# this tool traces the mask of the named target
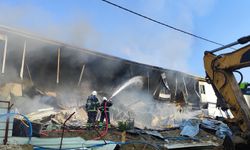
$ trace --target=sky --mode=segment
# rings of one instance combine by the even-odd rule
[[[176,31],[132,14],[108,4],[100,0],[27,0],[0,0],[0,25],[4,25],[30,32],[51,39],[63,42],[91,50],[138,62],[180,71],[199,76],[204,77],[203,54],[205,50],[211,50],[219,47],[219,46]],[[247,11],[250,5],[250,0],[244,0],[239,1],[231,0],[109,0],[112,2],[159,21],[202,37],[224,44],[228,44],[235,41],[239,38],[250,34],[250,19]],[[246,81],[250,81],[250,68],[242,69]]]

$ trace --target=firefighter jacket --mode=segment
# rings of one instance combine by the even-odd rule
[[[106,101],[106,112],[109,112],[109,107],[111,107],[113,105],[111,101],[108,101],[104,100],[101,104],[101,105],[99,109],[100,111],[104,111],[104,104]]]
[[[88,97],[87,102],[85,106],[87,111],[89,112],[90,111],[97,111],[97,110],[100,105],[99,101],[97,97],[93,95],[92,95]]]

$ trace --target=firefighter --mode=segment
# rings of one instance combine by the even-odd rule
[[[110,118],[109,107],[113,106],[112,105],[112,101],[111,100],[107,100],[107,98],[105,97],[103,97],[103,100],[99,109],[101,112],[101,116],[99,126],[102,127],[103,125],[104,117],[105,119],[105,121],[108,122],[108,127],[110,127]],[[105,109],[105,103],[106,105],[106,111],[103,109]],[[105,113],[106,112],[107,116],[107,120],[106,118]]]
[[[90,127],[94,126],[96,119],[98,109],[100,106],[99,100],[98,100],[97,96],[97,92],[95,91],[94,90],[90,96],[88,96],[88,97],[86,105],[85,105],[87,112],[88,115],[87,126]]]

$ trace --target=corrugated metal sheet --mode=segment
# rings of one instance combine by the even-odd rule
[[[62,147],[64,149],[84,148],[85,147],[94,145],[99,144],[104,144],[104,141],[90,140],[87,141],[83,139],[80,137],[66,137],[68,138],[63,138],[63,142]],[[61,138],[37,138],[33,137],[31,140],[30,144],[34,146],[34,147],[38,147],[55,148],[55,149],[58,148],[59,150]],[[27,144],[28,142],[28,138],[20,137],[11,137],[8,141],[9,144]],[[110,150],[114,149],[116,145],[114,144],[110,144],[99,147],[94,148],[97,150]]]

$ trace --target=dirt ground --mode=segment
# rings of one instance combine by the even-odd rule
[[[0,149],[3,150],[33,150],[33,146],[31,145],[0,145]]]

